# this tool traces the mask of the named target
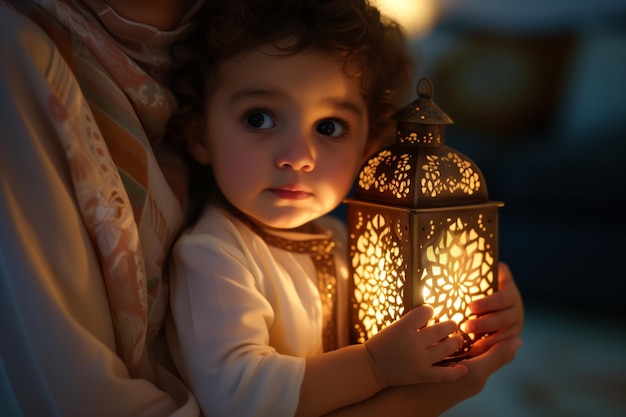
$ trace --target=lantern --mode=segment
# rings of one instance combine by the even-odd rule
[[[397,137],[394,144],[379,151],[364,164],[359,174],[353,197],[347,200],[351,289],[351,337],[353,342],[363,342],[416,306],[426,303],[433,307],[434,313],[431,323],[453,319],[459,326],[457,332],[463,336],[464,344],[449,360],[457,360],[467,356],[473,342],[484,336],[462,332],[462,324],[470,318],[469,303],[497,291],[498,233],[498,208],[504,204],[489,200],[483,175],[477,166],[464,155],[445,144],[445,126],[454,122],[432,101],[433,87],[429,78],[422,78],[417,85],[418,99],[394,115],[397,122]]]

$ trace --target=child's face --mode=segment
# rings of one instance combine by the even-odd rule
[[[349,191],[358,168],[363,160],[368,131],[368,115],[365,101],[361,94],[359,80],[345,75],[342,61],[311,50],[286,56],[269,46],[226,61],[219,67],[207,104],[207,143],[196,145],[191,152],[200,162],[210,162],[219,188],[230,203],[254,220],[270,227],[286,229],[297,228],[327,213],[336,207]]]

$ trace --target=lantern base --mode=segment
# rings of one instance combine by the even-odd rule
[[[470,336],[461,332],[461,334],[464,338],[464,343],[462,347],[450,356],[434,364],[437,366],[445,366],[451,363],[455,363],[460,362],[476,356],[472,354],[471,348],[474,342],[489,336],[494,333],[482,333],[477,335],[476,334],[474,338],[470,338]]]
[[[469,352],[461,354],[455,356],[451,356],[445,359],[434,364],[436,366],[446,366],[452,363],[456,363],[469,359],[473,357]]]

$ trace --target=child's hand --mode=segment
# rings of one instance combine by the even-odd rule
[[[425,327],[434,312],[430,306],[419,306],[410,311],[397,321],[380,332],[364,343],[370,356],[373,370],[381,387],[385,387],[430,382],[450,382],[462,377],[467,371],[464,365],[457,364],[447,367],[432,365],[447,357],[457,350],[462,344],[462,338],[458,336],[447,337],[457,329],[456,323],[452,321],[443,322]]]
[[[496,343],[509,338],[517,337],[521,334],[524,318],[523,304],[521,296],[507,264],[499,263],[498,277],[499,291],[487,297],[472,302],[470,306],[472,313],[477,315],[478,317],[467,322],[463,325],[463,330],[469,333],[494,333],[489,336],[474,343],[471,354],[475,356],[487,350]]]

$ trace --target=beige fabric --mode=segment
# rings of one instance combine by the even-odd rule
[[[219,208],[208,207],[196,225],[178,239],[173,251],[173,266],[170,278],[172,314],[175,322],[167,325],[167,337],[177,366],[196,395],[205,413],[211,416],[292,416],[296,409],[305,366],[304,358],[324,352],[322,334],[324,311],[318,288],[316,268],[309,253],[300,253],[270,245],[239,219]],[[278,235],[282,238],[302,241],[332,239],[336,244],[332,252],[337,270],[337,336],[341,347],[347,345],[347,298],[346,233],[344,225],[336,219],[325,217],[315,222],[325,233],[313,235],[288,233]]]
[[[3,336],[0,384],[10,410],[23,415],[138,416],[199,415],[197,403],[186,387],[158,363],[157,356],[167,362],[168,352],[163,349],[161,326],[166,312],[168,293],[160,272],[168,249],[182,222],[182,210],[158,167],[150,142],[158,139],[175,104],[161,84],[132,60],[90,13],[62,0],[15,1],[37,24],[0,2],[0,168],[0,332]]]
[[[242,215],[238,217],[269,245],[276,247],[285,251],[308,255],[313,263],[316,274],[316,281],[322,306],[322,329],[323,351],[327,352],[338,348],[336,327],[337,319],[337,296],[336,292],[337,284],[336,270],[334,249],[335,243],[331,237],[311,238],[304,240],[289,239],[276,235],[274,230],[271,234]]]

